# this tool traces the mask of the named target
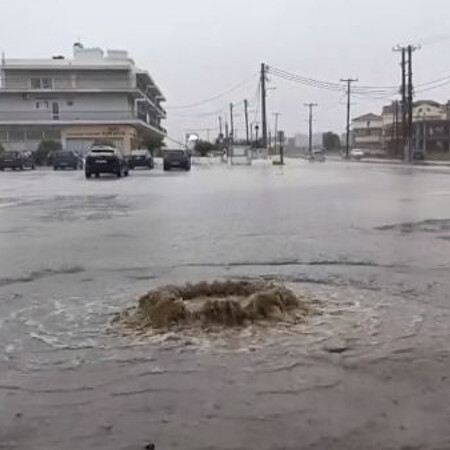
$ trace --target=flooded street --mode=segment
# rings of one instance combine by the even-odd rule
[[[127,179],[104,178],[86,181],[81,171],[0,172],[0,449],[43,450],[138,450],[153,442],[157,449],[208,450],[339,449],[343,450],[418,449],[442,450],[450,448],[450,295],[450,169],[333,162],[318,164],[290,160],[284,168],[259,163],[251,167],[227,167],[214,163],[193,166],[192,172],[134,171]],[[250,329],[207,336],[124,336],[110,323],[114,314],[136,303],[137,297],[151,288],[170,283],[206,280],[259,277],[281,283],[320,300],[321,312],[295,328]]]

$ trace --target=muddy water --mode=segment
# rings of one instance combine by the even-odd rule
[[[135,171],[129,179],[84,180],[81,173],[43,171],[0,175],[0,449],[142,449],[151,442],[159,449],[445,449],[450,447],[449,317],[450,173],[444,170],[334,163],[317,166],[293,162],[286,167],[225,168],[218,165],[194,168],[191,174]],[[236,277],[261,277],[286,283],[290,288],[305,291],[321,301],[318,313],[306,324],[293,329],[260,327],[210,336],[195,335],[123,336],[109,322],[114,313],[132,304],[142,291],[165,283]]]

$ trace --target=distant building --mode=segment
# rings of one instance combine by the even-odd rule
[[[0,112],[0,142],[6,149],[17,150],[35,150],[43,139],[59,141],[64,148],[85,152],[96,139],[112,141],[117,147],[127,152],[139,146],[142,133],[147,132],[162,136],[166,133],[161,121],[167,116],[162,104],[166,99],[148,72],[137,67],[126,51],[108,50],[106,54],[99,48],[85,48],[78,43],[73,46],[73,58],[69,59],[59,56],[49,59],[3,59],[1,63]]]
[[[367,150],[375,150],[379,151],[383,149],[384,144],[383,137],[383,117],[372,113],[370,113],[355,118],[352,122],[351,143],[352,147]]]
[[[413,148],[427,152],[436,152],[441,153],[450,151],[450,131],[449,120],[450,104],[441,104],[435,101],[429,100],[420,100],[413,103]],[[385,141],[385,148],[389,153],[402,155],[403,138],[402,115],[400,102],[395,102],[384,107],[382,112]]]

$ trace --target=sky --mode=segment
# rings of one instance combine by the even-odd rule
[[[168,119],[165,124],[171,137],[179,139],[187,132],[197,130],[203,138],[217,135],[219,115],[228,116],[229,102],[235,103],[235,125],[238,137],[244,135],[243,99],[249,99],[250,121],[256,121],[258,73],[261,63],[305,77],[336,83],[342,78],[358,78],[360,85],[381,86],[394,86],[400,83],[399,54],[391,50],[397,44],[420,44],[421,48],[414,53],[414,83],[421,84],[450,76],[450,0],[283,0],[129,0],[125,2],[113,2],[109,0],[0,0],[2,23],[0,30],[0,47],[8,58],[47,57],[59,54],[70,56],[73,42],[79,39],[86,46],[126,49],[140,67],[149,71],[167,98]],[[342,93],[305,86],[269,74],[268,115],[270,129],[274,128],[274,112],[280,113],[278,126],[288,134],[308,132],[308,112],[304,104],[310,102],[319,104],[314,111],[314,130],[344,132],[346,112],[345,97]],[[352,117],[369,112],[380,113],[382,105],[389,102],[390,98],[377,99],[366,96],[352,98]],[[450,81],[448,85],[421,93],[420,97],[445,102],[450,99]],[[201,102],[198,106],[183,108]]]

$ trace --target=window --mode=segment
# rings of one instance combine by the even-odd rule
[[[72,100],[68,100],[67,102],[67,106],[73,106],[74,105],[74,101]]]
[[[50,129],[45,131],[45,139],[59,141],[61,140],[61,132],[57,130],[54,130]]]
[[[36,109],[39,109],[40,107],[40,102],[36,102]]]
[[[34,89],[52,89],[53,87],[53,81],[51,78],[47,77],[34,77],[32,78],[31,79],[31,88]]]
[[[45,89],[52,89],[52,79],[50,78],[42,78],[42,88]]]
[[[32,78],[31,81],[31,88],[34,89],[40,89],[41,84],[40,83],[40,78]]]
[[[41,141],[43,138],[43,130],[41,129],[28,129],[27,132],[27,140],[36,141]]]
[[[25,140],[25,134],[23,130],[13,130],[9,131],[9,141],[14,142],[21,142]]]
[[[60,115],[59,104],[58,102],[53,102],[52,105],[52,114],[53,120],[58,120],[60,119]]]

